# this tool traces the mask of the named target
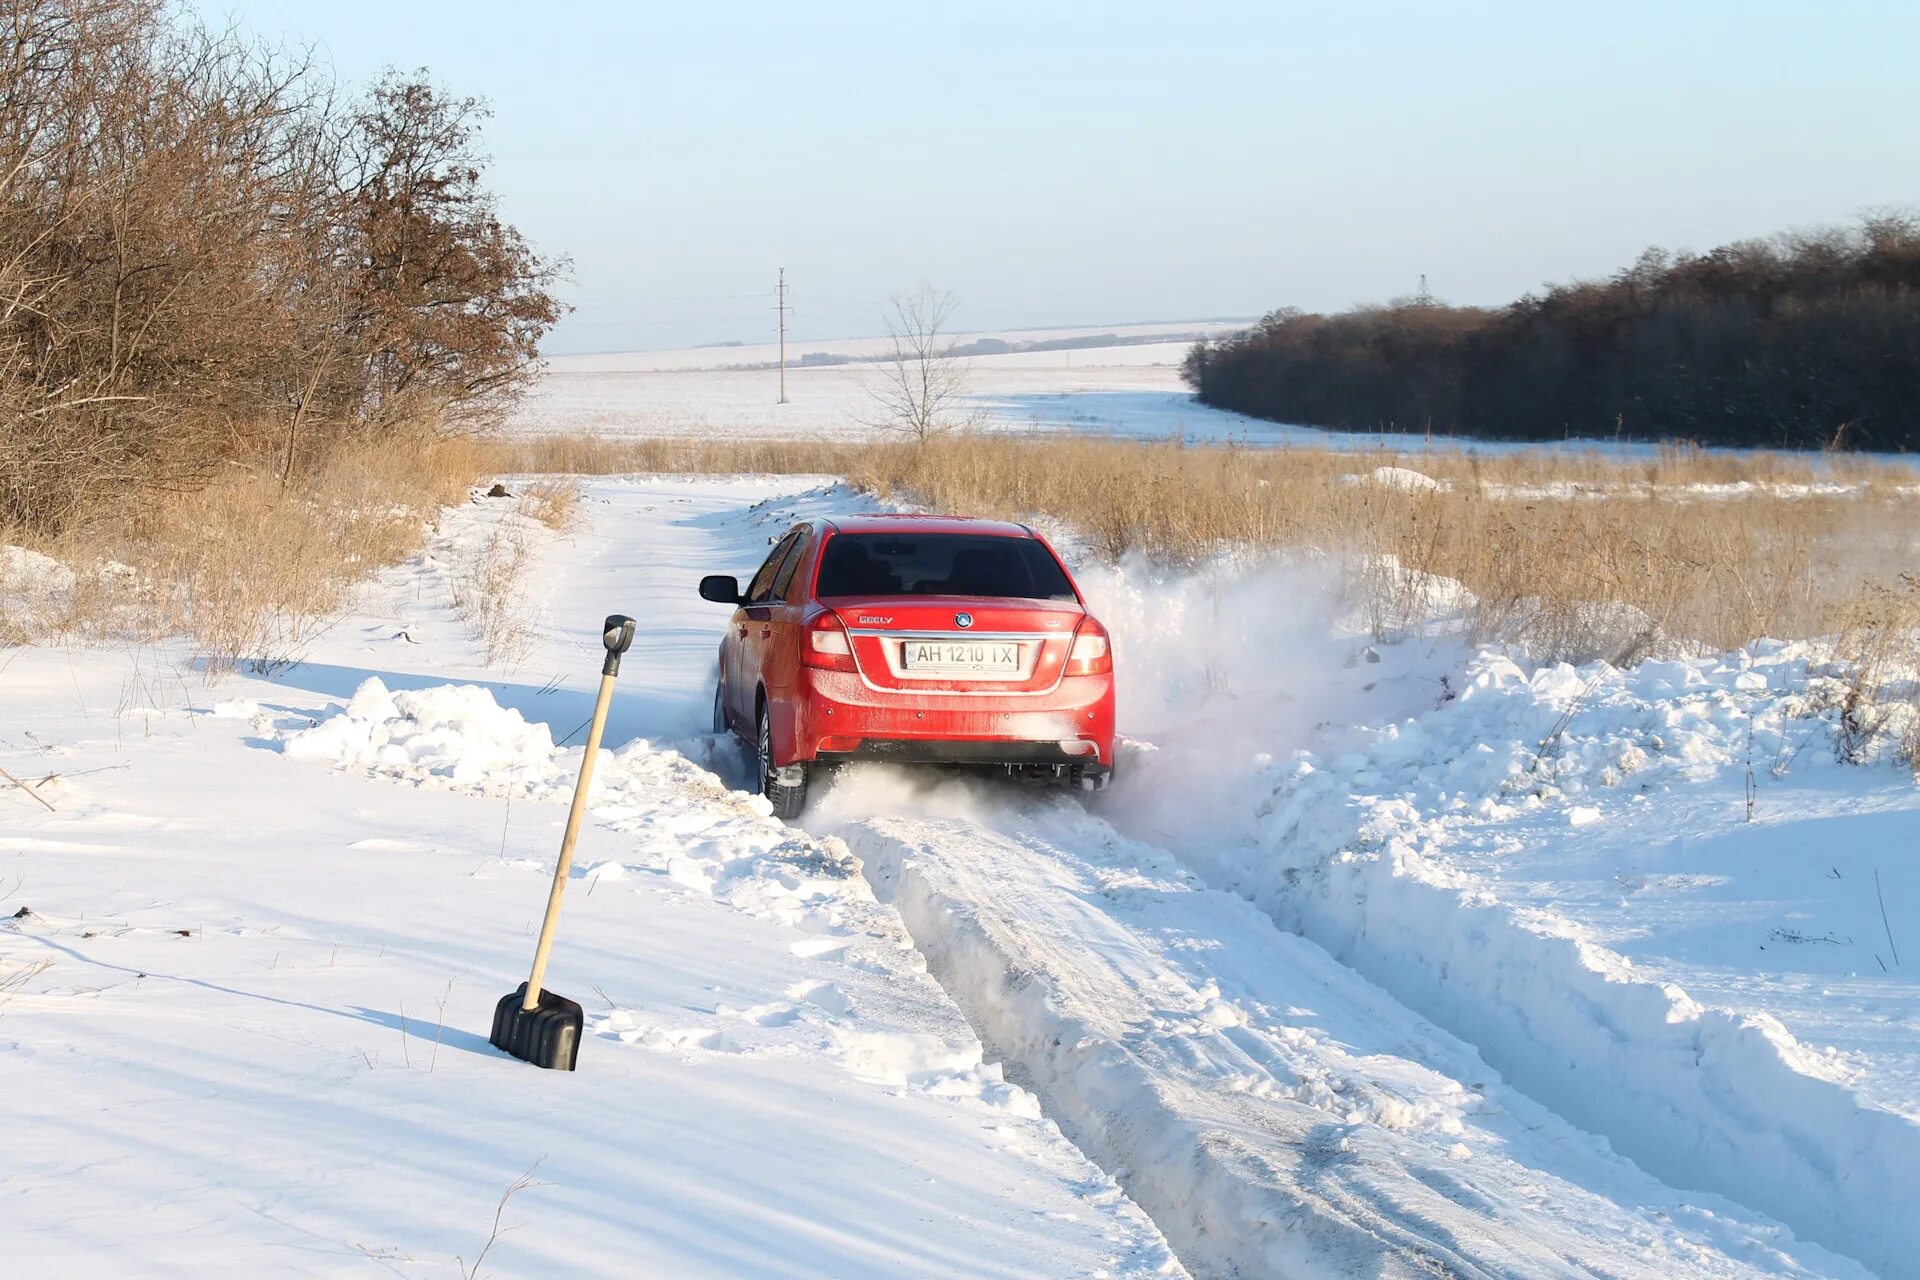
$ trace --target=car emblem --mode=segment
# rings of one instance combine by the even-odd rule
[[[970,628],[973,623],[973,618],[970,613],[962,612],[956,614],[954,620],[956,625],[961,628]]]

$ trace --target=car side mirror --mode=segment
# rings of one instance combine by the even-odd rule
[[[716,603],[737,605],[744,602],[737,578],[727,575],[707,575],[700,580],[699,591],[701,598]]]

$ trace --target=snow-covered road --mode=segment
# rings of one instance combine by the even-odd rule
[[[1764,1274],[1858,1274],[1852,1266],[1810,1250],[1782,1253],[1780,1231],[1731,1205],[1669,1190],[1507,1086],[1475,1054],[1300,937],[1284,933],[1242,898],[1208,888],[1164,852],[1127,840],[1068,801],[1028,806],[964,785],[917,786],[889,778],[855,781],[812,820],[845,835],[883,899],[896,905],[931,964],[1015,1079],[1032,1087],[1067,1133],[1119,1178],[1198,1276],[1722,1276]]]
[[[704,730],[723,610],[694,595],[701,573],[749,571],[794,516],[866,504],[826,478],[613,478],[586,485],[584,526],[565,538],[536,534],[524,608],[533,639],[515,671],[488,670],[448,596],[461,560],[504,515],[481,502],[450,515],[426,560],[390,573],[290,670],[205,689],[172,652],[7,655],[0,760],[18,774],[60,773],[53,817],[6,798],[0,852],[19,864],[0,978],[36,956],[55,962],[0,1002],[0,1076],[24,1106],[0,1158],[0,1211],[35,1275],[181,1274],[243,1264],[255,1274],[454,1274],[483,1242],[499,1193],[538,1157],[541,1186],[519,1193],[487,1272],[531,1276],[556,1256],[580,1274],[706,1276],[1912,1276],[1911,1226],[1897,1210],[1919,1147],[1904,1088],[1916,1038],[1825,1006],[1873,1100],[1812,1049],[1735,1019],[1689,1069],[1672,1065],[1691,1024],[1665,972],[1636,973],[1532,899],[1510,908],[1492,891],[1534,882],[1496,856],[1599,821],[1599,757],[1625,770],[1622,734],[1666,735],[1685,767],[1632,766],[1674,817],[1716,740],[1745,731],[1709,696],[1719,675],[1668,672],[1574,704],[1559,787],[1498,788],[1508,745],[1566,702],[1551,674],[1452,701],[1466,677],[1495,670],[1449,641],[1371,650],[1314,610],[1319,585],[1294,570],[1169,577],[1134,567],[1085,575],[1120,652],[1123,730],[1140,735],[1116,791],[1090,810],[1066,795],[879,768],[850,772],[791,830],[737,791],[738,757]],[[594,681],[600,615],[638,615],[552,980],[591,1010],[579,1075],[562,1081],[503,1063],[478,1034],[492,999],[518,981]],[[1856,808],[1909,814],[1911,786],[1853,769]],[[1894,974],[1858,1002],[1912,1020],[1920,998]],[[1755,1131],[1743,1089],[1817,1109]],[[1621,1062],[1546,1064],[1609,1037]],[[1774,1138],[1796,1160],[1740,1172]],[[1758,980],[1727,994],[1732,1008],[1781,988]],[[1647,1071],[1625,1068],[1637,1044],[1660,1056]],[[1664,957],[1656,928],[1637,954]]]

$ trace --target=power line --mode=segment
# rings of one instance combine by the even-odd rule
[[[768,295],[757,292],[722,295],[594,295],[590,294],[572,295],[572,300],[578,302],[613,303],[675,303],[744,300],[761,299]]]
[[[780,386],[778,403],[784,404],[788,402],[786,391],[786,317],[791,308],[785,301],[787,288],[784,277],[784,267],[780,267],[778,276],[776,309],[779,325],[779,344]]]

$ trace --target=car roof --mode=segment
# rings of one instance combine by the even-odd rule
[[[917,532],[947,534],[965,534],[1025,538],[1034,538],[1033,530],[1024,525],[1010,522],[933,514],[880,513],[870,515],[835,517],[825,523],[837,533],[884,533]]]

